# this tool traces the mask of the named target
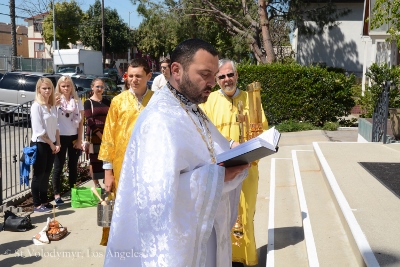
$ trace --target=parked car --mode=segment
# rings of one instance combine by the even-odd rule
[[[96,76],[86,75],[88,76],[83,75],[79,75],[77,76],[73,76],[71,77],[76,87],[76,89],[79,95],[88,94],[82,98],[82,101],[91,96],[91,84],[93,80],[93,79],[97,78]],[[105,89],[103,93],[103,96],[108,98],[111,99],[115,96],[119,94],[121,92],[121,88],[117,86],[117,85],[114,80],[111,79],[107,77],[97,77],[100,78],[104,81],[105,85]]]
[[[40,73],[20,72],[6,72],[0,79],[0,106],[1,118],[3,121],[12,122],[14,121],[15,114],[19,115],[22,114],[29,114],[30,111],[24,110],[19,107],[20,105],[30,101],[34,100],[35,94],[36,84],[39,78],[44,77],[49,78],[52,82],[55,87],[57,82],[61,75],[57,74]],[[24,107],[22,108],[26,109],[29,107]]]
[[[115,68],[107,68],[103,70],[103,76],[109,78],[113,80],[117,85],[120,84],[121,79],[118,70]]]
[[[153,72],[152,75],[151,79],[148,81],[147,82],[147,87],[150,91],[152,86],[153,81],[155,78],[156,77],[161,74],[163,73],[160,72]]]

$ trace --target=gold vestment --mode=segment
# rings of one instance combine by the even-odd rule
[[[136,121],[141,111],[142,111],[149,101],[154,92],[149,90],[147,92],[143,98],[142,103],[139,102],[134,94],[133,94],[128,90],[126,90],[113,98],[108,112],[104,128],[102,140],[98,158],[100,160],[112,163],[113,167],[113,172],[115,179],[115,192],[117,191],[118,183],[126,148],[129,141]],[[103,227],[103,235],[100,245],[107,245],[109,227]]]
[[[257,265],[258,261],[254,233],[254,218],[258,188],[258,162],[253,162],[249,170],[248,177],[243,181],[239,205],[238,215],[242,217],[243,230],[244,236],[240,241],[240,246],[232,245],[232,262],[241,262],[247,265]],[[206,103],[200,105],[210,119],[223,136],[230,140],[232,139],[239,143],[239,122],[237,122],[238,106],[240,100],[243,104],[243,113],[249,115],[249,105],[247,92],[239,90],[238,94],[232,98],[228,97],[219,90],[211,93]],[[268,123],[263,110],[262,115],[263,130],[268,130]],[[236,241],[231,233],[232,244]]]

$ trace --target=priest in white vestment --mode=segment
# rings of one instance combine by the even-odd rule
[[[156,92],[137,120],[127,148],[121,173],[104,266],[169,266],[174,267],[185,266],[230,267],[232,254],[231,250],[230,231],[236,219],[242,180],[247,176],[248,165],[226,168],[215,164],[215,156],[224,151],[230,149],[228,140],[224,138],[197,105],[206,101],[215,83],[215,75],[218,71],[218,60],[217,51],[209,44],[199,39],[191,39],[180,43],[171,56],[171,77],[169,83],[160,90]]]

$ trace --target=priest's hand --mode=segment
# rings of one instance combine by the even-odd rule
[[[227,182],[233,180],[238,174],[244,170],[249,168],[252,165],[250,164],[243,164],[245,165],[240,165],[236,166],[228,167],[225,168],[225,175],[224,182]]]
[[[113,189],[115,185],[115,178],[113,174],[113,170],[111,169],[106,169],[105,172],[104,183],[105,187],[105,191],[108,192],[112,192]]]
[[[231,146],[231,149],[240,145],[240,143],[235,141],[234,141]]]

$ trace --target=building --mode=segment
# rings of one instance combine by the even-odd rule
[[[0,56],[2,57],[6,56],[7,57],[11,56],[11,45],[12,47],[11,40],[11,24],[4,23],[0,23],[0,46],[1,44],[0,52]],[[26,26],[18,25],[16,27],[17,55],[17,56],[22,57],[28,57],[29,55],[28,42],[28,29]],[[8,51],[10,51],[9,53],[8,55]]]
[[[28,40],[29,54],[29,58],[38,58],[51,59],[52,57],[51,46],[47,44],[42,36],[43,31],[42,30],[42,25],[43,21],[48,14],[47,12],[25,19],[28,24]]]
[[[389,28],[388,24],[383,25],[377,29],[371,29],[369,17],[373,16],[372,10],[377,0],[364,0],[363,21],[362,35],[363,47],[363,51],[364,57],[362,62],[363,64],[363,70],[362,91],[364,92],[365,88],[365,84],[369,82],[366,77],[366,73],[371,65],[374,63],[380,64],[384,64],[386,63],[389,67],[399,65],[400,60],[399,55],[399,50],[395,42],[390,43],[385,40],[390,36],[387,32]]]
[[[312,36],[299,35],[296,29],[292,41],[293,49],[295,53],[296,60],[299,64],[304,65],[318,64],[325,65],[329,67],[336,67],[345,69],[348,73],[353,73],[357,76],[361,77],[363,72],[363,60],[365,56],[365,43],[362,38],[363,20],[364,0],[333,0],[338,9],[351,9],[350,13],[342,17],[337,21],[339,25],[330,30],[327,30],[320,34]],[[305,22],[311,24],[314,22]]]

